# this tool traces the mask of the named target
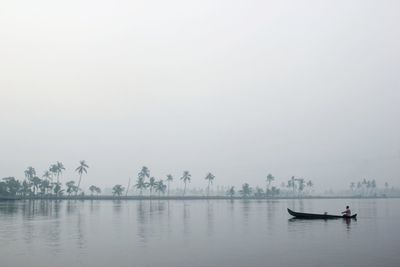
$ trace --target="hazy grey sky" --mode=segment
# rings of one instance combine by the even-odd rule
[[[92,167],[82,183],[85,188],[91,184],[111,186],[117,183],[126,184],[128,177],[135,177],[142,165],[148,166],[156,178],[163,178],[168,172],[177,177],[186,169],[192,172],[192,186],[205,186],[204,176],[209,170],[216,175],[216,184],[239,185],[246,181],[253,185],[264,185],[266,175],[270,172],[276,176],[279,184],[293,175],[313,179],[318,189],[347,187],[350,181],[365,178],[400,185],[400,28],[400,1],[224,1],[153,0],[141,1],[107,1],[1,0],[0,9],[0,177],[13,176],[22,178],[26,166],[34,166],[40,174],[53,162],[62,161],[68,170],[63,181],[77,178],[73,171],[82,158]]]

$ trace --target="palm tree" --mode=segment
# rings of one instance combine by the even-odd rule
[[[52,177],[57,176],[58,169],[56,164],[52,164],[49,168],[49,171],[52,175]]]
[[[33,195],[35,195],[35,186],[33,185],[33,181],[32,181],[35,176],[36,178],[36,171],[33,167],[29,166],[24,172],[26,180],[27,180],[27,185],[28,183],[30,187],[33,186]]]
[[[81,180],[83,172],[86,173],[87,173],[87,168],[88,168],[90,167],[86,164],[85,160],[81,160],[80,163],[80,165],[74,170],[77,171],[79,174],[79,181],[77,187],[77,189],[76,194],[79,191]]]
[[[67,191],[68,195],[69,197],[72,193],[77,192],[77,186],[75,186],[75,181],[68,181],[66,184],[67,188],[66,193]]]
[[[291,187],[293,191],[293,195],[295,192],[295,185],[296,187],[295,183],[295,179],[296,180],[294,176],[292,176],[290,180],[288,182],[288,187]]]
[[[275,178],[272,174],[268,174],[266,179],[268,184],[268,190],[270,187],[271,182],[275,180]]]
[[[62,173],[65,169],[64,165],[60,162],[57,161],[56,164],[51,165],[49,171],[53,173],[53,174],[57,176],[57,184],[58,184],[60,188],[61,186],[59,180],[60,175],[62,175]]]
[[[144,177],[143,177],[139,175],[137,182],[135,185],[136,188],[140,190],[140,194],[142,197],[142,193],[143,189],[147,188],[145,187],[147,186],[145,182]]]
[[[98,187],[96,187],[95,191],[97,195],[101,193],[101,189]]]
[[[163,180],[158,180],[160,181],[156,182],[155,189],[159,194],[159,198],[161,193],[164,194],[167,186],[164,184]]]
[[[239,191],[240,194],[245,198],[250,196],[252,191],[252,188],[250,187],[248,183],[246,183],[242,185],[242,190]]]
[[[52,179],[52,175],[50,171],[48,169],[47,172],[46,170],[42,176],[43,177],[48,180],[51,180]]]
[[[123,191],[124,191],[125,188],[121,185],[118,184],[114,186],[113,189],[113,195],[116,196],[121,196]]]
[[[63,174],[62,173],[65,169],[64,165],[60,162],[57,161],[56,163],[57,169],[57,182],[59,182],[59,176]]]
[[[150,196],[152,195],[152,191],[155,186],[156,186],[156,182],[154,177],[152,177],[150,178],[148,183],[146,183],[146,187],[149,187],[150,195]]]
[[[99,193],[101,193],[101,189],[99,187],[92,185],[89,187],[89,189],[91,192],[92,197],[95,192],[98,196]]]
[[[59,178],[65,168],[63,164],[62,163],[57,161],[56,164],[51,165],[49,171],[53,173],[57,176],[57,183],[55,184],[54,191],[58,197],[58,193],[59,194],[61,189],[61,185],[59,181]]]
[[[53,183],[52,184],[53,191],[56,196],[59,196],[60,193],[62,193],[62,191],[65,191],[61,189],[61,183],[55,182]]]
[[[51,185],[50,184],[49,180],[43,179],[44,180],[40,180],[39,189],[40,195],[44,196],[45,194],[46,196],[46,192],[47,188]]]
[[[295,179],[299,182],[299,186],[298,189],[299,193],[302,193],[305,187],[305,183],[306,184],[304,179],[302,178],[298,178],[300,179]]]
[[[97,187],[93,185],[92,184],[89,188],[90,193],[91,191],[91,195],[92,197],[95,191],[96,193],[96,189]]]
[[[361,182],[362,188],[362,194],[365,195],[365,189],[367,185],[367,183],[366,179],[363,179],[362,184]]]
[[[309,192],[311,192],[312,187],[315,185],[313,183],[310,179],[306,184],[306,186],[311,190]]]
[[[191,173],[190,175],[189,171],[184,171],[183,174],[183,176],[179,179],[183,180],[184,184],[184,190],[183,195],[185,195],[187,183],[188,181],[190,184],[191,177]]]
[[[142,177],[144,180],[147,176],[148,179],[150,176],[150,172],[148,168],[149,167],[143,166],[141,170],[138,174],[138,177]]]
[[[167,179],[166,179],[168,183],[168,197],[170,193],[170,182],[174,181],[173,180],[173,176],[170,174],[168,174],[167,177]]]
[[[51,185],[49,180],[47,179],[43,179],[40,184],[39,187],[40,190],[42,195],[46,195],[46,192],[48,192],[48,189],[51,189]]]
[[[228,189],[227,193],[232,199],[235,194],[235,191],[234,186],[231,186],[229,190]]]
[[[52,175],[52,174],[48,169],[47,172],[46,170],[42,176],[45,179],[43,180],[48,182],[48,183],[46,187],[48,187],[45,189],[51,189]]]
[[[39,177],[35,176],[31,179],[32,182],[33,188],[33,192],[34,196],[37,190],[38,190],[39,186],[40,185],[42,181]]]
[[[27,195],[30,195],[31,194],[31,190],[30,189],[31,185],[30,185],[29,181],[25,180],[22,183],[21,190],[24,197]]]
[[[25,177],[27,180],[31,180],[35,175],[36,177],[36,172],[34,168],[30,166],[31,167],[29,167],[24,171]]]
[[[215,177],[212,173],[208,173],[205,178],[205,180],[208,180],[207,192],[207,196],[209,196],[210,186],[215,178]]]

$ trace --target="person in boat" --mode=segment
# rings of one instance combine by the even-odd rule
[[[350,217],[351,215],[351,211],[349,207],[350,206],[346,206],[346,210],[341,213],[345,216],[346,216]]]

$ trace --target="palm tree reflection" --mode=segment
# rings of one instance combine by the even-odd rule
[[[141,243],[146,243],[147,241],[147,236],[146,217],[146,209],[145,205],[147,202],[148,201],[139,200],[139,201],[137,204],[137,222],[138,230],[137,230]]]
[[[185,201],[183,201],[183,231],[185,236],[189,234],[190,232],[190,225],[189,221],[190,217],[190,205]]]
[[[158,231],[160,231],[160,227],[164,226],[163,222],[163,218],[165,209],[165,202],[161,201],[153,201],[139,200],[137,203],[137,209],[136,213],[137,223],[137,235],[139,236],[140,242],[144,244],[148,242],[149,238],[150,238]]]
[[[213,205],[212,201],[208,201],[207,199],[207,232],[208,236],[212,236],[212,235],[214,231],[214,214]]]

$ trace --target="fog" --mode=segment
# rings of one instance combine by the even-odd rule
[[[161,1],[4,1],[0,5],[0,177],[13,176],[22,179],[26,166],[34,166],[40,174],[57,160],[63,162],[66,168],[62,182],[77,178],[74,170],[83,158],[91,166],[81,185],[86,188],[91,184],[110,187],[117,183],[126,184],[129,177],[135,178],[143,165],[148,166],[155,177],[163,179],[168,172],[178,178],[185,169],[192,173],[191,187],[205,187],[205,174],[210,171],[216,176],[215,185],[264,185],[267,174],[272,173],[276,178],[276,183],[286,182],[292,175],[312,180],[318,190],[347,188],[350,182],[364,178],[377,180],[378,186],[386,182],[398,186],[400,173],[400,75],[400,22],[399,1]],[[176,181],[173,186],[182,186]]]

